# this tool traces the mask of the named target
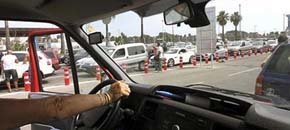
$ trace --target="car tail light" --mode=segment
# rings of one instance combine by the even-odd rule
[[[262,95],[263,93],[263,81],[264,77],[261,75],[259,75],[256,80],[255,93],[257,95]]]

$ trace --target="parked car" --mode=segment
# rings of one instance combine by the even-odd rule
[[[229,55],[233,56],[235,51],[236,53],[237,51],[237,55],[241,55],[242,51],[245,55],[246,54],[250,51],[249,50],[251,51],[253,47],[253,46],[249,41],[245,41],[244,40],[240,41],[236,41],[230,44],[232,45],[228,46],[228,49]]]
[[[257,52],[260,52],[265,50],[271,48],[271,46],[265,43],[267,42],[265,41],[259,40],[261,41],[254,41],[252,42],[253,48],[252,47],[253,51],[257,50]]]
[[[268,44],[271,48],[275,48],[278,44],[277,40],[268,40],[267,42],[267,46]]]
[[[263,66],[262,70],[257,78],[256,83],[255,93],[258,95],[270,96],[281,97],[289,101],[290,101],[290,72],[290,45],[289,43],[287,44],[283,44],[278,46],[278,47],[273,53],[271,56]]]
[[[180,63],[180,59],[181,55],[183,58],[183,62],[186,63],[190,63],[192,59],[195,54],[193,51],[183,48],[170,48],[166,53],[165,51],[163,58],[162,56],[163,60],[165,57],[168,67],[174,67],[172,66],[176,65]],[[154,66],[155,62],[154,57],[153,55],[150,59],[150,65],[151,67]]]
[[[118,45],[120,46],[110,47],[102,47],[107,53],[111,58],[112,58],[120,65],[126,64],[127,68],[133,68],[131,69],[138,68],[138,70],[143,70],[144,68],[144,61],[147,59],[148,55],[146,51],[146,49],[145,44],[141,43],[130,43],[132,44]],[[90,74],[95,75],[96,71],[96,68],[97,64],[94,59],[90,57],[86,57],[81,59],[76,62],[76,65],[78,69],[86,72]]]
[[[59,56],[57,52],[58,51],[49,50],[45,50],[44,53],[51,59],[53,68],[56,70],[60,69],[61,67],[59,63],[60,63],[59,60]]]
[[[41,51],[37,51],[38,58],[39,62],[40,72],[42,76],[42,78],[44,78],[48,76],[53,74],[54,72],[54,70],[52,66],[51,59],[50,59]],[[18,76],[19,79],[22,79],[23,77],[24,72],[28,71],[29,69],[29,62],[25,62],[25,57],[27,54],[27,52],[25,51],[14,51],[12,54],[16,56],[19,62],[16,65],[16,69]],[[4,80],[4,78],[2,76],[0,79],[0,82],[3,82]]]

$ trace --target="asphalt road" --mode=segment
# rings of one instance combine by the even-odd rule
[[[147,84],[151,84],[155,85],[162,84],[168,84],[182,86],[190,84],[194,84],[199,83],[212,85],[218,87],[235,90],[246,92],[253,93],[254,91],[255,80],[257,76],[261,69],[260,66],[262,62],[270,53],[261,55],[260,53],[256,56],[246,56],[235,60],[231,58],[227,61],[220,63],[213,62],[212,66],[210,61],[209,64],[205,64],[203,61],[201,65],[194,66],[190,64],[185,64],[183,69],[180,69],[179,66],[168,68],[168,70],[163,72],[154,72],[152,67],[150,68],[149,73],[145,74],[142,72],[136,72],[128,73],[131,78],[137,82]],[[73,93],[74,91],[73,87],[72,76],[70,76],[70,85],[68,86],[64,85],[63,69],[60,69],[53,75],[44,79],[43,84],[45,90],[55,92],[60,92]],[[78,72],[78,76],[81,93],[88,93],[90,89],[91,89],[99,83],[99,81],[97,81],[95,76],[92,76],[84,72]],[[1,90],[0,94],[6,94],[8,90]]]
[[[210,63],[207,65],[203,62],[194,67],[190,64],[186,64],[182,70],[177,66],[170,68],[164,72],[154,72],[152,67],[147,75],[142,72],[137,72],[129,73],[130,77],[137,82],[147,84],[157,85],[162,84],[168,84],[182,86],[190,84],[207,84],[222,88],[240,91],[250,93],[254,93],[255,80],[261,69],[260,66],[264,60],[270,53],[261,55],[259,53],[258,56],[246,56],[243,58],[239,58],[235,60],[231,58],[231,59],[225,62],[219,63],[214,62],[213,66]],[[63,69],[56,71],[55,75],[46,78],[43,84],[45,90],[54,92],[58,92],[73,93],[74,91],[72,80],[69,86],[64,85]],[[91,89],[99,83],[94,76],[92,76],[84,72],[78,72],[78,75],[81,93],[88,93],[90,89]],[[17,92],[9,93],[5,90],[0,91],[0,98],[27,98],[28,93],[22,90]],[[29,125],[21,128],[23,130],[29,130]]]

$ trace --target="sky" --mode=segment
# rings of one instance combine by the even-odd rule
[[[222,9],[231,15],[234,12],[239,11],[239,4],[241,4],[241,12],[243,19],[241,25],[243,31],[252,32],[256,31],[260,33],[267,33],[271,31],[282,31],[283,27],[283,14],[290,14],[290,0],[213,0],[207,4],[207,8],[208,7],[216,6],[216,16]],[[109,30],[114,36],[118,36],[122,32],[129,36],[136,36],[140,35],[140,17],[135,13],[130,11],[130,12],[123,13],[118,15],[113,19],[109,25]],[[163,23],[163,15],[161,14],[156,15],[144,18],[144,34],[154,36],[158,35],[158,33],[163,31],[172,33],[172,27],[175,34],[183,35],[188,33],[195,34],[195,28],[191,28],[187,25],[182,24],[180,27],[174,26],[168,26]],[[39,23],[17,22],[9,22],[10,27],[55,27],[54,25],[48,24]],[[98,21],[90,24],[96,31],[100,31],[105,34],[105,26],[102,21]],[[233,24],[229,20],[225,27],[225,31],[234,30]],[[221,27],[217,23],[216,29],[217,33],[221,33]],[[0,27],[4,27],[4,22],[0,20]],[[285,25],[287,28],[287,19],[285,16]]]

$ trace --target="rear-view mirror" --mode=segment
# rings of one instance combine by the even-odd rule
[[[186,2],[182,3],[172,6],[174,7],[169,8],[165,11],[163,12],[165,24],[168,25],[178,24],[179,23],[184,22],[191,18],[192,16],[192,14],[190,6],[186,3],[184,3]]]
[[[89,39],[89,44],[95,44],[102,43],[102,41],[104,38],[104,36],[100,33],[102,32],[94,32],[96,33],[92,33],[88,35]]]

